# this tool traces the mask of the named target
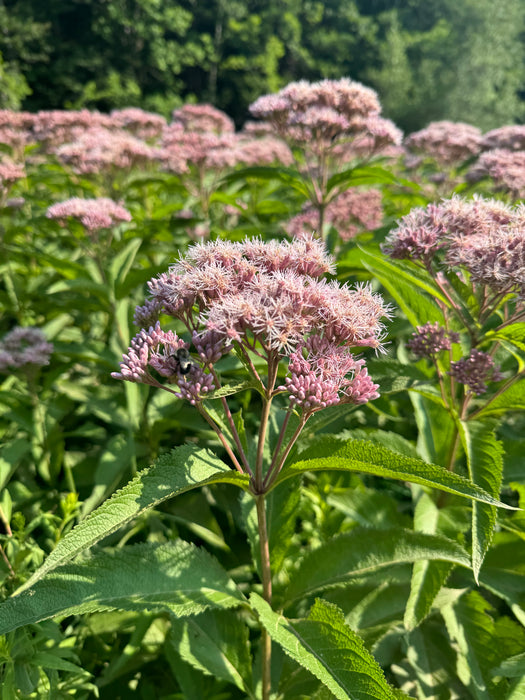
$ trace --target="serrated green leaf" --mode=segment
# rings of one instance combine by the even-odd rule
[[[463,422],[459,424],[461,438],[467,457],[467,463],[471,480],[495,498],[499,496],[501,486],[503,470],[503,450],[502,443],[496,439],[494,425],[481,422],[471,421],[467,423]],[[492,538],[497,515],[495,506],[484,503],[474,503],[473,504],[472,521],[472,564],[474,576],[477,582],[480,569]]]
[[[487,339],[499,339],[506,340],[513,344],[517,348],[521,350],[525,350],[525,323],[521,322],[522,323],[516,323],[510,324],[502,329],[490,332],[484,337]]]
[[[525,410],[525,379],[521,379],[512,385],[505,391],[492,400],[489,400],[486,406],[479,411],[476,418],[484,418],[490,416],[495,416],[512,411],[516,411]]]
[[[214,676],[235,685],[243,691],[248,698],[255,698],[250,690],[252,661],[249,650],[248,628],[244,621],[230,611],[226,612],[219,610],[208,610],[195,617],[172,620],[171,630],[166,642],[173,646],[184,661],[203,673]]]
[[[381,669],[375,660],[365,648],[362,641],[345,622],[342,611],[334,605],[318,599],[311,609],[307,619],[290,620],[272,610],[262,598],[253,593],[250,598],[250,603],[272,639],[282,647],[286,653],[315,676],[340,700],[393,700],[396,696],[388,684]]]
[[[60,541],[42,565],[18,591],[22,591],[32,586],[51,570],[69,561],[82,551],[88,548],[127,523],[139,514],[180,493],[211,483],[230,483],[244,489],[248,488],[248,477],[233,471],[210,452],[190,445],[183,445],[157,460],[153,466],[142,471],[131,481],[82,521]]]
[[[379,384],[381,395],[395,393],[412,388],[423,387],[429,388],[431,386],[429,377],[416,367],[414,365],[404,364],[397,360],[381,358],[373,359],[367,361],[368,370],[371,377]]]
[[[305,556],[298,568],[294,573],[284,594],[286,600],[290,602],[325,588],[346,585],[354,579],[389,566],[429,559],[446,561],[469,567],[470,561],[468,555],[457,543],[442,536],[434,535],[399,529],[390,531],[365,529],[359,528],[334,537]]]
[[[0,634],[4,634],[19,627],[57,616],[86,613],[110,609],[137,610],[167,610],[177,616],[193,615],[211,607],[231,607],[240,604],[244,598],[226,572],[209,553],[183,541],[158,544],[140,544],[109,552],[96,553],[82,562],[59,567],[24,591],[4,601],[0,606]]]
[[[342,441],[334,437],[320,438],[314,446],[308,449],[308,458],[288,465],[283,469],[276,483],[307,471],[336,470],[362,472],[424,485],[500,507],[511,509],[513,508],[501,502],[470,481],[439,466],[393,452],[384,447],[367,441],[357,440]]]

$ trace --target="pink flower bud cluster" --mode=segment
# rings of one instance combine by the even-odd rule
[[[471,351],[469,356],[452,363],[450,373],[458,382],[466,385],[470,390],[479,395],[487,391],[487,381],[499,381],[502,377],[499,368],[495,365],[491,356],[484,352],[474,348]]]
[[[53,351],[53,345],[47,341],[45,335],[40,329],[31,327],[15,327],[0,342],[0,371],[5,372],[10,370],[35,368],[41,366],[49,364],[49,360],[50,356]]]
[[[94,127],[84,131],[72,142],[63,144],[56,150],[56,154],[61,162],[71,167],[75,172],[83,174],[91,174],[118,169],[129,169],[152,162],[158,155],[157,150],[125,131],[100,127]]]
[[[436,262],[435,256],[440,250],[445,254],[439,259],[451,268],[460,268],[469,272],[471,281],[486,285],[497,293],[517,292],[522,297],[525,293],[525,208],[522,204],[514,208],[498,201],[475,196],[471,201],[456,196],[449,200],[444,200],[438,205],[431,204],[424,209],[414,209],[398,223],[398,227],[389,234],[382,249],[393,258],[419,260],[428,267]]]
[[[364,346],[382,350],[383,317],[391,315],[389,307],[366,284],[355,288],[321,279],[324,274],[333,271],[333,264],[321,241],[305,236],[302,240],[265,242],[255,239],[239,242],[217,241],[191,246],[172,268],[149,282],[152,301],[137,312],[137,320],[144,318],[151,312],[166,314],[182,322],[188,330],[202,366],[193,366],[183,378],[177,376],[179,391],[192,402],[198,401],[216,385],[208,377],[214,375],[213,365],[236,344],[247,355],[254,353],[272,363],[292,355],[289,380],[277,391],[286,391],[308,412],[339,402],[363,403],[377,396],[377,388],[368,377],[363,361],[353,358],[352,349]],[[180,347],[180,339],[171,336],[167,340],[158,324],[136,336],[116,378],[153,383],[148,366],[171,379],[176,373],[168,358]],[[159,343],[168,348],[160,362],[152,363],[152,352],[158,353]]]
[[[338,141],[358,137],[368,136],[375,145],[376,150],[393,143],[401,143],[401,134],[392,123],[380,117],[380,104],[375,91],[347,78],[339,80],[325,80],[311,84],[306,81],[292,82],[278,93],[260,97],[249,107],[252,115],[271,124],[280,136],[291,143],[303,147],[312,147],[314,143],[330,150],[338,146]]]
[[[285,384],[280,386],[277,390],[289,392],[290,402],[299,407],[308,414],[329,406],[342,403],[359,404],[365,403],[378,397],[378,385],[374,384],[368,375],[364,360],[356,360],[347,347],[335,345],[326,339],[318,336],[311,336],[291,354],[288,366],[289,375],[285,379]]]
[[[467,159],[479,153],[481,149],[482,135],[479,129],[469,124],[446,121],[431,122],[426,128],[409,135],[405,140],[404,145],[409,152],[422,154],[432,159],[441,167],[450,168],[459,165]]]
[[[398,226],[389,233],[382,247],[383,252],[396,259],[412,259],[426,263],[431,260],[437,251],[446,244],[444,239],[446,228],[441,216],[439,205],[430,204],[425,209],[418,207],[413,209],[398,222]]]
[[[130,347],[120,366],[120,372],[114,372],[111,376],[116,379],[120,379],[136,383],[143,383],[158,387],[162,386],[151,372],[153,370],[172,384],[177,384],[179,391],[172,392],[178,397],[186,399],[193,405],[202,400],[215,388],[214,377],[190,360],[188,368],[182,366],[179,357],[179,351],[188,349],[189,345],[171,331],[163,332],[158,321],[155,326],[150,326],[148,330],[143,329],[132,339]]]
[[[89,232],[101,229],[110,228],[122,221],[131,221],[131,214],[122,206],[107,198],[85,199],[75,197],[68,200],[53,205],[48,208],[46,215],[49,218],[58,220],[63,224],[68,217],[76,218]]]
[[[428,323],[417,327],[417,332],[413,334],[412,339],[407,342],[407,346],[417,357],[429,357],[443,350],[449,350],[451,347],[451,343],[459,343],[460,337],[458,333],[449,331],[435,322],[434,324]]]
[[[325,209],[324,220],[335,228],[343,241],[347,241],[353,238],[361,232],[373,230],[382,225],[383,218],[382,199],[382,193],[377,189],[361,190],[353,188],[342,193],[331,201]],[[317,211],[313,206],[309,205],[300,213],[287,222],[285,229],[290,236],[302,237],[304,231],[315,231],[318,227],[319,216]]]
[[[525,197],[525,150],[494,149],[483,153],[467,174],[467,179],[474,182],[489,176],[494,182],[496,189],[509,192],[515,200]]]

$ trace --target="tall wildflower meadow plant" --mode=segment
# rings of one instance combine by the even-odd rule
[[[289,171],[283,174],[287,181],[305,196],[308,203],[306,211],[313,210],[316,214],[313,228],[322,236],[331,218],[330,205],[350,187],[373,183],[392,182],[392,175],[378,167],[361,169],[372,157],[396,149],[401,143],[402,133],[391,121],[381,116],[381,107],[377,93],[372,89],[347,78],[336,80],[325,80],[315,83],[304,81],[290,83],[278,93],[259,97],[250,107],[251,114],[270,126],[279,137],[288,144],[292,151],[299,177],[295,177]],[[355,217],[351,207],[347,207],[349,220],[363,217]]]
[[[440,466],[366,440],[316,433],[335,417],[378,397],[380,388],[369,374],[361,353],[368,348],[380,353],[384,342],[384,323],[394,312],[369,285],[348,286],[328,278],[335,266],[320,241],[306,236],[293,242],[219,241],[191,246],[168,271],[149,281],[150,298],[136,310],[135,321],[140,327],[114,378],[170,393],[175,401],[188,401],[218,437],[219,455],[192,443],[176,447],[137,475],[61,539],[39,569],[0,608],[0,633],[7,634],[22,626],[55,617],[117,609],[163,615],[170,624],[170,642],[190,665],[235,686],[244,698],[328,697],[384,700],[408,696],[390,685],[377,662],[337,605],[322,598],[322,591],[337,589],[344,593],[352,582],[391,565],[428,562],[464,569],[468,578],[473,558],[459,542],[440,534],[397,528],[374,531],[358,530],[324,538],[315,549],[305,551],[294,545],[301,480],[322,470],[393,478],[464,498],[489,509],[504,505],[481,484]],[[202,487],[212,492],[221,485],[241,490],[239,517],[250,545],[251,559],[244,567],[229,570],[205,549],[176,538],[84,552],[148,510],[173,497]],[[257,420],[247,421],[245,395]],[[314,437],[302,442],[306,426]]]

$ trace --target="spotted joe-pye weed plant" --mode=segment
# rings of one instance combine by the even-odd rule
[[[190,403],[215,433],[221,446],[218,455],[193,443],[179,446],[139,474],[63,537],[35,574],[0,606],[0,633],[52,617],[112,609],[167,613],[180,654],[196,668],[233,684],[249,698],[291,697],[384,698],[407,697],[387,681],[378,663],[336,605],[316,595],[334,587],[344,590],[352,581],[391,564],[422,563],[433,560],[449,569],[457,565],[469,574],[472,559],[462,544],[441,534],[399,528],[369,532],[363,529],[328,538],[312,551],[295,550],[295,561],[284,558],[297,518],[297,498],[302,476],[324,470],[365,473],[392,478],[468,499],[492,509],[505,505],[479,484],[442,467],[365,440],[314,434],[337,416],[378,397],[380,388],[369,375],[362,353],[367,349],[383,352],[385,323],[394,312],[368,284],[351,286],[330,279],[335,267],[320,240],[305,236],[290,242],[218,241],[191,246],[168,271],[149,281],[150,297],[135,313],[135,322],[141,327],[113,378],[148,385]],[[205,550],[182,540],[122,546],[112,553],[99,548],[90,554],[76,557],[147,510],[180,493],[224,483],[241,489],[241,511],[253,558],[251,577],[227,570]],[[246,423],[238,399],[245,393],[256,407],[257,425]],[[228,382],[232,366],[243,374],[242,381]],[[477,550],[478,530],[473,531],[473,558]],[[305,427],[310,426],[310,438],[302,444]]]

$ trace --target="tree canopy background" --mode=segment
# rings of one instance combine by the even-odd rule
[[[210,102],[229,113],[240,125],[248,116],[247,105],[260,95],[278,90],[292,80],[350,77],[378,89],[386,115],[410,132],[433,120],[446,119],[471,122],[485,130],[524,119],[525,0],[425,0],[237,0],[0,0],[0,107],[18,109],[86,108],[105,110],[133,105],[168,115],[173,108],[187,101]]]

